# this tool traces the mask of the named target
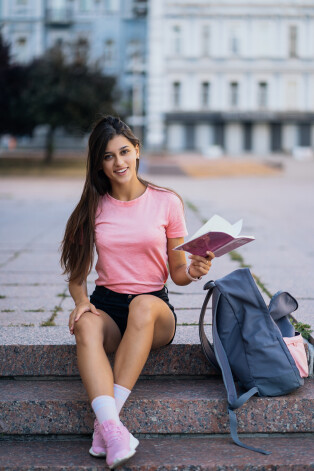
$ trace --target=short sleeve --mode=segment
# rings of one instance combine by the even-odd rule
[[[182,237],[186,236],[188,234],[185,221],[184,210],[183,205],[179,197],[172,193],[169,196],[168,217],[168,223],[166,229],[166,234],[167,238],[171,238]]]

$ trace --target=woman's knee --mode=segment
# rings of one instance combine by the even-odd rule
[[[76,339],[76,341],[82,343],[86,344],[93,343],[99,339],[99,342],[103,342],[104,335],[100,326],[99,319],[95,319],[96,315],[89,312],[85,312],[79,319],[79,320],[75,322],[74,332]]]
[[[144,329],[155,324],[155,313],[154,315],[155,310],[154,306],[153,301],[147,299],[143,299],[139,296],[134,298],[129,307],[128,326],[132,326],[134,328],[138,330]]]

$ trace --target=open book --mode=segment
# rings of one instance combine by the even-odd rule
[[[227,220],[215,214],[211,219],[204,224],[190,239],[190,240],[174,248],[173,250],[183,250],[195,255],[206,257],[206,251],[210,251],[214,253],[217,258],[243,245],[256,239],[252,236],[240,236],[243,221],[242,219],[232,225]]]

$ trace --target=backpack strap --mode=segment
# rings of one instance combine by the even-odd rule
[[[227,392],[228,402],[228,410],[230,429],[231,436],[235,444],[244,448],[267,455],[271,453],[270,452],[246,445],[240,441],[237,431],[237,419],[235,410],[240,407],[251,397],[258,392],[258,388],[254,387],[237,398],[237,394],[230,365],[225,351],[217,330],[217,308],[221,294],[217,288],[215,294],[217,297],[213,303],[213,336],[214,350],[216,358],[221,370],[225,387]]]
[[[211,280],[204,285],[203,289],[208,291],[202,306],[199,322],[199,335],[202,348],[204,353],[206,357],[209,362],[218,373],[221,374],[221,371],[218,363],[217,362],[213,346],[209,341],[205,333],[204,326],[204,317],[206,313],[207,306],[214,289],[215,285],[214,281]]]

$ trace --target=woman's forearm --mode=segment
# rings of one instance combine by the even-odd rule
[[[186,273],[186,269],[187,265],[185,264],[176,268],[174,273],[171,274],[171,277],[175,284],[179,286],[185,286],[191,283],[191,280],[187,277]]]
[[[73,281],[69,283],[69,291],[74,301],[76,306],[82,302],[87,300],[88,301],[89,301],[88,297],[86,280],[84,280],[82,284],[79,284]]]

